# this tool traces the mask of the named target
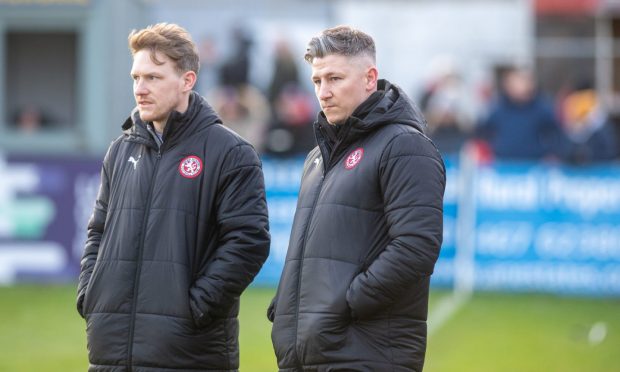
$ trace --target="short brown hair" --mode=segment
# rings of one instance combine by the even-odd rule
[[[312,63],[315,58],[320,58],[333,54],[347,56],[357,56],[364,55],[372,58],[373,62],[376,60],[376,54],[375,43],[371,36],[361,31],[348,26],[341,26],[343,25],[327,29],[317,36],[312,38],[308,45],[307,51],[304,58],[307,62]]]
[[[190,35],[185,29],[175,24],[163,23],[158,23],[147,27],[141,30],[134,30],[128,35],[129,47],[133,57],[140,50],[147,49],[151,51],[151,59],[154,63],[159,65],[165,63],[156,59],[156,52],[160,52],[170,58],[175,63],[177,71],[181,74],[187,71],[194,71],[197,75],[200,66],[197,48]]]

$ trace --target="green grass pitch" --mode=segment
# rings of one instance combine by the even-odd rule
[[[510,371],[620,371],[620,299],[569,298],[543,295],[503,294],[477,293],[429,338],[425,372]],[[85,324],[74,309],[75,286],[18,286],[0,288],[0,372],[26,372],[33,371],[57,372],[87,371],[85,336]],[[277,370],[270,340],[270,323],[266,320],[265,311],[275,290],[263,288],[251,288],[242,296],[240,322],[241,372],[272,372]],[[447,293],[434,292],[431,298],[430,311]]]

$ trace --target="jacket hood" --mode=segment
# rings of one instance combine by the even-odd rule
[[[400,87],[381,78],[378,82],[377,91],[361,104],[343,124],[335,127],[328,123],[324,113],[320,112],[314,126],[317,142],[321,151],[325,155],[330,154],[329,158],[335,156],[351,143],[373,131],[388,125],[408,125],[425,134],[427,129],[426,120],[419,109],[404,92]]]
[[[163,134],[164,142],[163,146],[168,147],[193,134],[211,125],[222,122],[213,109],[204,98],[194,91],[190,93],[188,108],[184,113],[173,111],[168,118]],[[130,140],[150,144],[155,144],[147,129],[147,123],[140,118],[137,107],[132,110],[131,115],[121,127]]]
[[[402,124],[412,126],[422,133],[426,132],[427,126],[426,121],[419,109],[400,87],[383,79],[378,82],[378,91],[383,97],[372,107],[364,109],[364,103],[351,115],[360,122],[353,125],[361,130],[369,130],[380,126],[394,124]]]
[[[380,79],[378,83],[377,91],[357,108],[343,126],[351,126],[352,132],[364,132],[374,130],[384,125],[397,124],[402,124],[411,126],[415,128],[419,131],[425,133],[427,128],[426,121],[418,108],[399,86],[395,85],[384,79]],[[318,115],[317,124],[320,126],[329,124],[322,110]]]

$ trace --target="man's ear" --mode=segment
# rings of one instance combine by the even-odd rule
[[[365,78],[366,78],[366,90],[368,91],[372,91],[376,90],[377,86],[378,76],[378,71],[376,67],[377,66],[372,66],[367,69],[367,70]]]
[[[182,75],[183,81],[183,92],[187,92],[192,90],[197,80],[197,76],[195,72],[190,70],[191,71],[187,71]]]

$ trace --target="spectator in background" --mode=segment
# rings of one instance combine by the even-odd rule
[[[252,45],[252,41],[243,29],[237,28],[232,31],[233,47],[233,52],[229,58],[224,63],[221,67],[219,73],[219,84],[225,86],[241,86],[249,83],[250,58],[249,56],[250,48]]]
[[[294,84],[289,84],[280,93],[273,105],[272,129],[270,133],[269,144],[269,148],[272,153],[282,155],[289,155],[302,154],[308,151],[316,145],[313,133],[312,123],[314,118],[315,106],[311,96],[302,88],[298,85]]]
[[[33,104],[26,105],[14,115],[13,122],[17,130],[25,134],[33,134],[43,129],[49,128],[53,124],[53,120],[47,115],[37,106]]]
[[[275,102],[284,88],[291,85],[295,86],[299,85],[298,68],[289,46],[286,41],[282,40],[276,41],[275,50],[275,58],[272,79],[269,86],[269,92],[268,97],[270,102]]]
[[[501,76],[500,91],[497,98],[491,105],[488,116],[482,123],[478,129],[478,136],[487,141],[495,157],[499,159],[514,160],[537,160],[541,159],[556,160],[561,158],[564,152],[564,139],[552,102],[537,91],[533,75],[531,71],[521,68],[510,68]]]
[[[234,44],[234,49],[232,54],[224,63],[219,72],[219,85],[209,95],[209,99],[217,113],[221,115],[224,125],[232,129],[253,145],[257,151],[263,152],[271,114],[268,102],[262,93],[250,83],[249,78],[250,61],[249,52],[252,42],[244,30],[239,28],[234,30],[232,36]]]
[[[289,46],[285,41],[281,40],[276,43],[275,57],[272,78],[269,88],[269,97],[272,110],[272,117],[268,143],[268,149],[270,153],[280,155],[289,155],[305,153],[315,146],[312,125],[315,107],[313,97],[305,91],[299,81],[298,68]]]
[[[593,89],[591,84],[585,84],[566,96],[561,103],[561,108],[564,130],[569,140],[568,160],[573,163],[580,164],[613,160],[618,156],[619,151],[615,129],[607,112],[603,107],[597,94]]]
[[[436,68],[435,75],[427,86],[420,100],[420,105],[428,124],[430,137],[443,154],[456,154],[470,135],[473,129],[475,108],[471,93],[466,90],[461,75],[456,71],[452,62],[445,60],[434,61]]]
[[[264,151],[270,117],[270,110],[268,102],[262,93],[256,88],[249,84],[243,84],[238,86],[221,86],[217,88],[209,94],[208,100],[212,103],[214,110],[219,114],[223,121],[224,125],[228,127],[252,144],[257,151],[262,153]]]

